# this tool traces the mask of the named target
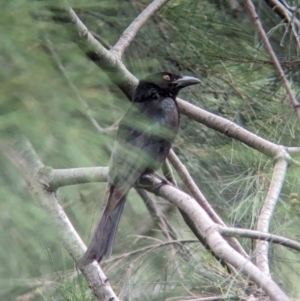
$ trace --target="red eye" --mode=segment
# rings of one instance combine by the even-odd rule
[[[166,74],[164,75],[163,76],[163,77],[165,80],[170,81],[170,76]]]

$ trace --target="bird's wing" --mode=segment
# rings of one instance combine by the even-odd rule
[[[118,138],[115,143],[111,158],[110,166],[109,179],[110,183],[117,187],[128,186],[132,186],[140,175],[144,172],[147,167],[153,165],[151,162],[155,157],[158,147],[157,147],[160,142],[158,137],[154,136],[152,130],[160,124],[155,123],[141,131],[122,125],[120,125]]]
[[[146,169],[150,169],[154,170],[158,169],[163,162],[169,151],[173,139],[177,132],[177,126],[175,133],[168,128],[168,124],[172,125],[169,112],[160,116],[154,112],[149,112],[149,107],[134,105],[125,115],[120,124],[117,137],[111,157],[109,177],[110,184],[120,187],[124,185],[131,187],[140,176]],[[177,109],[173,100],[164,99],[165,102],[172,102],[177,115]]]

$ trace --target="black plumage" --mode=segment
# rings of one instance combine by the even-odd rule
[[[176,97],[180,89],[195,84],[200,83],[200,80],[187,76],[178,76],[170,73],[162,72],[151,75],[140,81],[132,99],[133,103],[131,107],[120,122],[114,147],[110,160],[107,191],[106,192],[104,202],[104,212],[86,252],[79,262],[80,265],[86,265],[90,263],[94,260],[100,262],[104,256],[109,256],[111,253],[120,218],[129,189],[133,186],[139,177],[147,173],[151,173],[160,168],[166,158],[179,129],[180,117],[176,101]]]

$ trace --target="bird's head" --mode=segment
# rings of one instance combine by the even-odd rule
[[[156,98],[161,97],[171,97],[173,98],[177,96],[180,90],[185,87],[201,83],[199,79],[189,76],[181,76],[166,72],[160,72],[158,73],[152,74],[140,81],[136,90],[134,98],[134,101],[144,101],[140,96],[144,95],[143,96],[146,101],[150,97],[156,96]]]

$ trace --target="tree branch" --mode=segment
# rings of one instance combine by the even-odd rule
[[[30,190],[37,201],[48,213],[51,217],[54,231],[56,232],[64,247],[75,262],[77,262],[85,252],[86,248],[84,244],[72,225],[59,203],[54,192],[46,189],[44,185],[39,180],[39,170],[45,168],[38,158],[29,141],[22,137],[5,149],[5,153],[10,159],[21,171],[24,175]],[[92,290],[99,301],[109,301],[113,300],[118,301],[118,299],[108,282],[107,278],[99,266],[100,265],[94,263],[81,269],[81,271],[87,281],[89,286]]]
[[[178,101],[180,110],[193,119],[214,129],[230,137],[234,138],[263,153],[273,158],[277,157],[279,154],[283,156],[286,163],[287,162],[288,154],[282,146],[270,142],[262,138],[247,131],[233,123],[221,117],[209,113],[179,99]],[[91,44],[86,27],[76,24],[78,18],[74,12],[73,22],[79,30],[83,30],[80,35],[83,38],[85,46],[88,46],[90,50],[86,52],[87,56],[89,57],[106,72],[113,82],[117,84],[126,95],[130,98],[137,82],[134,76],[132,76],[122,63],[111,53],[101,45],[99,52],[97,48],[98,42],[93,41],[94,45]],[[272,280],[258,270],[250,263],[236,252],[219,237],[216,231],[207,229],[205,225],[198,225],[199,220],[203,223],[198,211],[197,222],[194,222],[201,232],[206,234],[208,243],[214,251],[216,250],[224,257],[229,260],[228,262],[234,266],[239,268],[247,275],[257,283],[262,282],[262,286],[274,300],[288,300],[284,294],[278,299],[280,289],[277,287],[270,292],[270,285],[273,285]],[[184,212],[194,221],[196,221],[191,212]],[[160,195],[166,188],[164,185],[160,190]],[[210,220],[212,226],[215,224]],[[69,8],[70,16],[72,11]],[[182,210],[178,203],[178,207]]]
[[[44,185],[53,191],[60,187],[71,185],[88,183],[93,182],[107,182],[108,167],[81,168],[67,169],[57,169],[55,170],[50,167],[46,167],[39,168],[39,181]],[[181,212],[186,223],[194,234],[199,240],[203,245],[206,248],[211,251],[202,235],[197,228],[195,228],[194,224],[184,212]],[[226,266],[226,264],[221,261],[222,266]],[[215,258],[220,262],[220,258]],[[155,209],[151,208],[152,209],[151,213]],[[168,227],[169,231],[172,230]],[[141,192],[138,190],[139,194]],[[212,253],[214,257],[214,253],[212,252]]]
[[[249,261],[232,248],[223,238],[218,231],[218,225],[214,223],[206,212],[199,205],[195,200],[183,192],[172,186],[168,185],[164,185],[158,190],[158,195],[166,199],[175,205],[187,215],[193,222],[200,232],[204,234],[210,248],[223,260],[233,266],[255,282],[260,287],[275,301],[290,301],[290,299],[286,296],[272,279],[262,272]],[[74,229],[58,202],[53,191],[45,190],[45,186],[41,184],[38,179],[40,174],[39,170],[44,168],[42,163],[38,159],[29,142],[19,138],[6,152],[15,164],[21,169],[25,176],[32,192],[35,197],[40,203],[51,215],[54,228],[68,252],[75,262],[81,257],[85,249],[84,245],[80,238]],[[111,300],[111,298],[118,300],[108,283],[104,274],[97,264],[93,264],[86,267],[81,270],[99,300]],[[162,182],[155,177],[146,176],[141,179],[142,187],[152,191],[154,187],[158,187]],[[46,178],[44,176],[41,181],[44,182]],[[85,179],[91,180],[91,176]],[[50,187],[49,183],[46,187]]]
[[[112,49],[111,52],[119,59],[120,59],[123,53],[133,40],[136,35],[141,27],[165,4],[170,0],[155,0],[149,4],[140,14],[129,26],[123,33],[118,41]]]
[[[158,207],[156,203],[153,199],[151,195],[144,190],[140,188],[136,188],[137,193],[139,194],[153,219],[161,230],[166,238],[171,241],[172,240],[178,240],[179,238],[178,232],[176,230],[171,224]]]
[[[269,0],[265,0],[265,1],[272,9],[274,11],[286,22],[288,23],[291,28],[298,47],[298,52],[300,49],[300,43],[299,36],[300,22],[298,18],[297,17],[297,8],[289,6],[286,2],[287,1]]]
[[[281,245],[300,252],[300,243],[296,241],[280,236],[262,232],[252,230],[244,229],[233,228],[219,227],[219,232],[224,236],[228,237],[233,236],[238,237],[242,237],[254,239],[261,240]]]
[[[181,113],[198,122],[227,136],[235,139],[264,154],[272,158],[278,155],[278,152],[283,151],[285,152],[285,149],[281,146],[271,142],[239,126],[233,122],[224,118],[211,113],[192,104],[182,99],[177,98],[178,105]]]
[[[52,169],[51,167],[45,166],[39,170],[39,178],[42,183],[47,186],[53,190],[55,190],[60,187],[71,185],[81,184],[95,182],[107,182],[108,167],[91,167],[81,168],[59,169]]]
[[[224,222],[214,210],[193,180],[185,166],[181,162],[172,149],[167,156],[169,160],[180,177],[192,195],[199,204],[207,213],[214,222],[219,224],[223,226],[226,226]],[[247,258],[248,255],[236,239],[230,239],[231,245],[242,255]]]
[[[136,188],[136,190],[144,202],[144,203],[153,219],[158,226],[162,231],[165,237],[170,241],[178,240],[179,239],[179,235],[175,228],[173,227],[169,221],[161,211],[152,197],[148,192],[142,189],[138,188]],[[189,249],[183,245],[177,243],[176,247],[182,257],[186,262],[190,262],[191,258],[193,258],[193,256]]]
[[[172,301],[224,301],[252,301],[250,300],[240,296],[229,296],[226,294],[224,295],[222,295],[210,297],[201,297],[194,299],[177,299],[173,300],[172,298]],[[169,299],[165,300],[168,301],[168,300]]]
[[[286,295],[277,285],[272,279],[262,272],[254,265],[231,247],[222,237],[218,231],[215,224],[208,215],[199,205],[195,200],[183,192],[169,185],[160,187],[158,195],[168,200],[186,213],[199,229],[205,236],[210,247],[216,254],[218,256],[226,262],[233,266],[253,281],[267,293],[267,295],[275,301],[291,301]],[[159,181],[153,177],[148,182],[150,187],[158,185]]]
[[[287,161],[283,158],[279,158],[275,163],[275,164],[271,181],[266,198],[258,218],[257,227],[258,232],[269,232],[270,223],[283,185],[288,165]],[[266,274],[266,275],[270,275],[268,255],[268,251],[269,245],[267,241],[258,241],[256,248],[256,260],[258,268]]]
[[[174,173],[170,163],[168,159],[167,158],[161,168],[163,173],[164,177],[175,186],[178,187],[176,179],[174,175]]]
[[[103,70],[104,70],[113,83],[114,83],[123,91],[127,98],[131,100],[133,93],[138,82],[137,78],[132,75],[126,68],[122,61],[118,59],[109,51],[104,48],[93,36],[71,8],[67,8],[70,19],[76,27],[81,40],[78,44],[83,50],[89,58]],[[280,153],[286,152],[285,148],[260,137],[224,118],[208,112],[177,97],[178,106],[181,113],[198,122],[227,136],[238,140],[270,157],[274,158]]]
[[[252,19],[261,37],[267,52],[270,56],[275,68],[278,73],[284,87],[289,97],[290,101],[293,106],[297,116],[297,117],[300,122],[300,107],[299,103],[294,94],[281,66],[277,58],[276,54],[275,54],[267,36],[266,32],[265,32],[257,14],[255,10],[255,6],[253,4],[251,0],[246,0],[245,2],[246,8],[247,8]]]
[[[289,153],[289,154],[293,155],[291,154],[300,154],[300,147],[286,147],[286,149]]]
[[[71,7],[67,6],[66,9],[69,15],[70,20],[75,26],[78,32],[80,38],[80,42],[78,44],[89,58],[102,69],[104,70],[112,82],[118,86],[130,100],[136,86],[138,82],[136,78],[129,72],[121,61],[117,58],[109,51],[102,46],[100,42],[96,40],[79,18]]]

